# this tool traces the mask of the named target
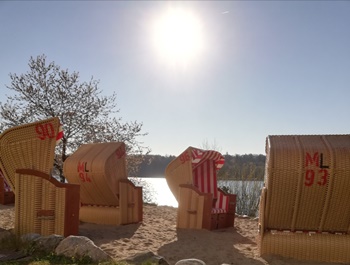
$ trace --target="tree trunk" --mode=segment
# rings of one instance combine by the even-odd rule
[[[66,159],[67,158],[66,153],[66,148],[67,140],[63,135],[62,142],[62,150],[61,159],[62,163],[60,167],[59,166],[60,180],[63,184],[65,182],[65,178],[63,174],[63,166],[64,162]]]

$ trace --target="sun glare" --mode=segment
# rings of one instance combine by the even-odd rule
[[[202,51],[203,47],[202,30],[201,26],[197,18],[191,13],[180,10],[171,10],[157,20],[154,26],[153,39],[155,48],[160,58],[171,64],[187,64],[194,60]]]

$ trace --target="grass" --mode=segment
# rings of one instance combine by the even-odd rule
[[[10,252],[20,252],[26,255],[26,258],[10,261],[2,261],[1,264],[6,265],[39,265],[60,264],[81,265],[85,264],[92,265],[130,265],[133,263],[121,262],[123,261],[101,262],[96,263],[92,261],[90,257],[86,256],[80,258],[72,257],[68,257],[61,255],[57,255],[54,253],[41,250],[36,247],[34,242],[25,242],[21,240],[18,236],[12,234],[7,237],[2,239],[0,242],[0,249]],[[157,264],[146,259],[141,265],[155,265]]]
[[[39,265],[60,264],[72,264],[70,265],[77,264],[88,264],[119,265],[123,265],[128,263],[107,262],[99,263],[86,262],[81,260],[75,260],[71,258],[67,258],[62,256],[56,256],[52,254],[53,255],[43,256],[31,257],[30,259],[18,260],[3,262],[0,264],[15,265]]]
[[[1,262],[1,264],[8,265],[39,265],[60,264],[81,265],[85,264],[86,265],[130,265],[134,263],[131,263],[114,261],[110,262],[92,262],[90,258],[89,257],[85,257],[77,259],[73,257],[69,258],[69,257],[55,255],[54,253],[48,253],[50,254],[45,253],[47,254],[35,255],[31,256],[29,259],[9,261],[3,262]],[[141,264],[144,265],[155,265],[158,264],[150,261],[145,261]]]

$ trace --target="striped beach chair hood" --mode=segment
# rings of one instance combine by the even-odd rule
[[[218,170],[223,167],[225,160],[221,153],[218,152],[213,150],[204,150],[196,148],[191,147],[192,159],[192,163],[193,169],[198,166],[202,163],[207,160],[212,160],[214,161],[216,170]]]

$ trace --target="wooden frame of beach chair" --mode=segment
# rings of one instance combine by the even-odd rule
[[[350,263],[350,139],[350,135],[291,135],[287,136],[268,136],[266,143],[266,165],[265,186],[262,191],[260,202],[259,223],[259,244],[260,255],[273,254],[303,260],[327,262]]]
[[[103,143],[84,144],[64,162],[64,174],[69,183],[79,184],[81,187],[81,197],[80,220],[84,222],[102,224],[118,225],[141,222],[143,205],[142,196],[142,187],[137,187],[127,178],[126,165],[126,153],[125,144],[120,142]]]
[[[216,171],[224,165],[224,157],[218,152],[210,150],[203,150],[193,147],[189,147],[179,156],[170,162],[165,171],[165,176],[169,187],[178,202],[177,227],[182,228],[205,229],[211,230],[234,226],[235,211],[236,205],[236,195],[226,193],[217,187]]]
[[[57,143],[63,135],[62,134],[59,118],[54,117],[48,119],[18,126],[7,129],[0,136],[0,168],[6,181],[15,194],[15,207],[16,211],[15,218],[15,229],[17,234],[33,232],[38,232],[46,234],[52,232],[66,236],[70,234],[77,234],[78,230],[78,215],[67,217],[67,213],[79,207],[79,196],[70,195],[68,205],[62,200],[62,195],[58,198],[52,199],[53,194],[62,194],[59,190],[62,186],[58,185],[54,185],[55,188],[47,184],[38,184],[38,175],[41,181],[46,180],[51,173],[54,163],[55,147]],[[54,226],[60,226],[61,228],[46,227],[46,224],[39,222],[32,223],[35,218],[47,219],[53,219]],[[69,188],[78,193],[79,187]],[[52,207],[57,207],[61,210],[58,212]],[[47,209],[47,203],[49,203],[51,208]],[[33,198],[35,197],[35,205],[33,205]],[[69,205],[69,209],[65,209],[66,206]],[[53,183],[55,181],[51,180],[49,182]],[[52,211],[56,212],[51,215]]]
[[[17,169],[15,176],[15,188],[17,192],[15,207],[15,234],[20,235],[31,233],[37,233],[45,236],[54,234],[61,235],[66,237],[70,235],[77,235],[79,226],[79,205],[80,189],[79,185],[62,183],[42,172],[29,169]]]

